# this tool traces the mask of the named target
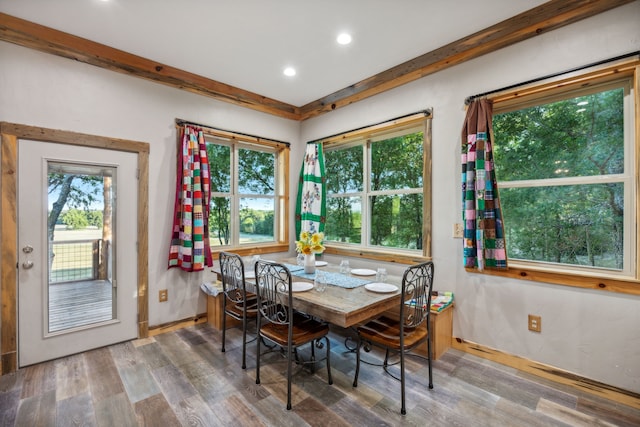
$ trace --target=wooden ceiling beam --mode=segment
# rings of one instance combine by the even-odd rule
[[[334,110],[376,95],[442,70],[561,27],[631,2],[636,0],[553,0],[444,46],[391,68],[301,107],[301,120],[305,120]]]
[[[194,93],[285,118],[299,120],[299,111],[298,107],[263,96],[163,64],[89,40],[5,14],[0,12],[0,40],[78,61],[114,71],[131,75]]]
[[[469,60],[606,11],[637,0],[551,0],[539,6],[370,77],[301,107],[295,106],[169,66],[82,38],[8,15],[0,13],[0,40],[75,60],[114,71],[131,75],[262,112],[293,120],[306,120],[376,95]]]

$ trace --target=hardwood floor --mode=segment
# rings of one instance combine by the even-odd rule
[[[24,368],[15,373],[0,377],[0,426],[244,426],[394,426],[398,425],[443,426],[640,426],[640,410],[586,394],[453,349],[434,362],[434,389],[427,389],[427,366],[425,361],[412,357],[407,365],[407,416],[400,415],[400,384],[374,365],[362,365],[357,389],[352,387],[356,355],[346,350],[343,329],[331,332],[331,354],[333,386],[326,383],[326,371],[319,363],[317,372],[298,370],[293,379],[293,409],[286,411],[286,366],[281,354],[273,353],[264,358],[261,367],[261,385],[255,385],[255,343],[248,345],[247,371],[240,368],[241,336],[239,329],[229,330],[225,354],[220,351],[221,333],[205,323],[144,339],[123,343]],[[380,360],[376,351],[362,356],[370,361]]]

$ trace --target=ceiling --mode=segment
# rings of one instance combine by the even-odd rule
[[[351,85],[542,4],[544,0],[314,0],[108,0],[0,0],[0,12],[84,38],[295,106],[301,106]],[[337,34],[345,31],[351,33],[354,42],[345,46],[336,43]],[[297,75],[287,78],[282,71],[289,66],[296,67]]]

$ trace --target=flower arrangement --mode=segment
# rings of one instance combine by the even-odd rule
[[[325,248],[322,243],[323,242],[324,234],[319,232],[311,233],[307,231],[302,231],[300,234],[299,239],[296,243],[296,248],[297,252],[306,255],[316,254],[320,254],[324,252]]]

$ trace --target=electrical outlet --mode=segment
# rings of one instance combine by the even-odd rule
[[[460,223],[454,223],[453,228],[453,237],[456,238],[463,238],[464,230],[463,225]]]
[[[166,289],[164,289],[159,291],[159,302],[166,302],[168,299],[168,290]]]
[[[541,332],[541,318],[540,316],[530,315],[532,314],[528,315],[528,329],[531,331],[537,332]]]

